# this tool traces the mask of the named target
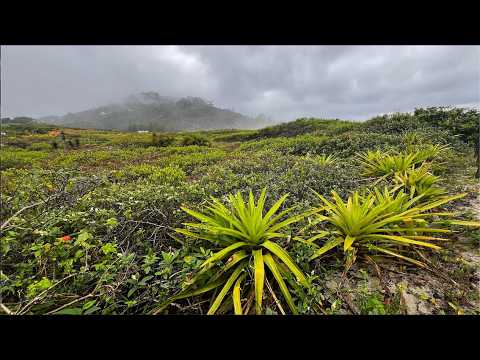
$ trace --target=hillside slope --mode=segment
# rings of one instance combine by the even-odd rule
[[[175,98],[162,96],[154,92],[147,92],[130,96],[122,102],[99,107],[76,113],[69,113],[63,116],[51,116],[40,118],[39,120],[59,125],[98,129],[130,130],[131,131],[140,130],[163,131],[194,130],[201,129],[207,130],[227,128],[256,128],[267,125],[260,121],[229,110],[217,108],[212,104],[198,97]]]
[[[480,314],[480,224],[477,226],[478,180],[473,178],[477,167],[473,152],[480,114],[462,110],[429,108],[374,118],[362,123],[312,119],[303,119],[259,130],[219,130],[188,133],[154,134],[57,127],[19,119],[8,120],[0,146],[0,275],[1,313],[24,315],[35,314],[133,315],[138,314],[208,314],[215,287],[227,292],[215,314],[235,314],[233,290],[239,293],[242,314],[256,314],[254,274],[264,272],[265,286],[259,313],[272,314],[430,314]],[[285,269],[278,278],[285,274],[284,293],[270,267],[279,255],[253,253],[260,245],[237,242],[243,248],[231,250],[230,240],[241,231],[219,226],[209,231],[209,224],[226,220],[238,228],[255,225],[253,213],[277,222],[278,238],[260,244],[265,249],[274,248],[308,280],[309,289],[305,291]],[[243,214],[231,215],[235,207],[228,195],[243,194],[243,199],[258,199],[264,188],[267,196],[253,205],[237,203]],[[211,195],[227,206],[216,209],[217,218],[199,225],[192,213],[207,219]],[[194,280],[210,281],[205,294],[196,289],[185,299],[176,296]],[[223,250],[227,255],[203,273],[204,263]],[[358,157],[369,152],[374,155],[373,169]],[[364,234],[354,238],[345,252],[346,231]],[[226,287],[233,276],[239,277],[232,289]],[[285,300],[290,286],[296,298]],[[264,268],[247,270],[265,260]],[[277,204],[277,216],[266,215]],[[208,231],[197,238],[196,229]],[[422,156],[421,162],[407,163]]]

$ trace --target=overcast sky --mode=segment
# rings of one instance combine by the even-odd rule
[[[410,111],[419,106],[460,105],[480,105],[480,46],[1,46],[1,116],[30,116],[63,115],[120,100],[133,93],[153,90],[165,96],[197,96],[211,100],[219,107],[231,109],[254,117],[262,112],[274,120],[284,121],[306,116],[352,119],[365,119],[376,114],[399,111]]]

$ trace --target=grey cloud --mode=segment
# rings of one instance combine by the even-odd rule
[[[275,120],[284,121],[303,116],[313,116],[334,118],[364,119],[375,114],[396,111],[410,111],[417,106],[480,104],[480,47],[476,46],[178,46],[3,46],[1,64],[2,116],[15,116],[24,115],[39,116],[78,111],[118,100],[132,93],[144,91],[156,91],[163,95],[178,96],[200,96],[214,101],[217,106],[234,109],[248,115],[267,114]]]

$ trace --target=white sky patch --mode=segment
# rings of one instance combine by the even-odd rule
[[[398,111],[411,111],[416,107],[433,105],[472,104],[476,106],[480,103],[480,46],[2,46],[1,71],[1,104],[2,116],[32,116],[57,115],[84,110],[114,102],[135,93],[153,91],[161,95],[178,97],[197,96],[211,100],[218,106],[254,116],[263,113],[275,120],[293,120],[298,116],[319,116],[331,118],[362,118],[366,115]]]
[[[205,73],[206,70],[205,67],[199,60],[196,56],[184,52],[177,46],[157,46],[152,48],[153,50],[153,57],[161,61],[162,62],[166,62],[171,64],[186,72],[199,72]]]
[[[462,104],[455,105],[458,107],[460,107],[476,109],[480,110],[480,98],[478,102]],[[479,120],[480,122],[480,119]]]

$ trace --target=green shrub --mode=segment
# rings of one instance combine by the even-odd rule
[[[30,144],[31,143],[21,138],[15,137],[17,138],[10,139],[5,142],[5,145],[7,145],[14,148],[26,149],[29,148]]]
[[[175,137],[171,135],[165,134],[159,134],[153,133],[152,136],[152,145],[154,146],[163,147],[167,147],[173,145],[175,142]]]
[[[91,166],[100,165],[108,161],[113,160],[118,160],[124,153],[117,151],[95,150],[94,151],[76,152],[69,152],[61,154],[58,158],[56,158],[53,165],[58,167],[62,167],[69,168],[81,166]]]
[[[195,145],[200,146],[208,146],[210,145],[210,141],[204,136],[196,134],[190,134],[192,135],[188,135],[184,136],[181,142],[182,145],[185,146]]]
[[[478,140],[479,126],[478,119],[480,115],[478,110],[474,109],[440,107],[416,108],[413,114],[405,113],[399,113],[375,117],[360,125],[360,129],[367,132],[371,132],[394,135],[399,134],[415,133],[422,134],[422,137],[431,143],[449,144],[456,147],[461,147],[461,142],[474,145],[477,138]]]
[[[271,150],[286,155],[298,155],[317,154],[322,153],[323,145],[326,137],[322,136],[303,135],[291,138],[279,137],[271,139],[267,139],[245,143],[240,146],[240,150],[253,151]]]
[[[301,118],[292,122],[284,123],[264,128],[259,130],[250,136],[250,139],[257,139],[277,137],[292,137],[314,133],[315,132],[319,134],[328,135],[338,134],[349,129],[355,128],[358,124],[346,121],[328,119],[305,118]]]
[[[479,123],[480,113],[478,109],[455,108],[447,107],[430,107],[428,108],[419,108],[414,110],[414,115],[418,122],[423,123],[449,131],[450,133],[459,135],[461,140],[467,143],[472,143],[478,142],[479,130]]]
[[[403,145],[403,140],[401,136],[372,133],[354,132],[350,131],[335,136],[329,137],[314,135],[304,135],[291,138],[284,138],[280,137],[256,141],[252,141],[245,143],[240,146],[240,150],[253,151],[257,151],[269,149],[281,152],[283,154],[303,155],[310,154],[334,154],[335,156],[343,158],[352,156],[359,152],[370,150],[383,149],[401,149]]]
[[[309,157],[287,156],[271,150],[248,153],[237,153],[226,161],[204,167],[197,167],[192,176],[199,177],[198,182],[201,187],[216,196],[222,196],[228,193],[250,189],[254,191],[259,191],[264,187],[268,187],[272,198],[276,198],[287,192],[290,194],[287,202],[289,206],[297,205],[306,210],[315,200],[315,196],[307,189],[311,188],[321,193],[328,194],[332,188],[345,195],[362,183],[358,164],[352,161],[343,161],[328,165],[321,165],[314,156]]]
[[[214,149],[205,148],[204,150],[197,152],[190,152],[190,151],[185,154],[178,152],[175,154],[159,159],[159,163],[165,166],[176,166],[182,168],[184,171],[189,172],[198,167],[207,165],[211,165],[225,158],[226,154],[225,151]]]
[[[51,149],[51,144],[44,142],[39,142],[31,144],[30,149],[30,150],[39,151],[46,151]]]
[[[213,140],[219,142],[237,142],[251,140],[256,132],[253,130],[246,130],[244,131],[232,131],[228,133],[224,134],[216,135],[218,136],[213,137]]]
[[[150,138],[149,134],[141,134],[129,132],[130,133],[118,133],[113,136],[107,132],[106,134],[96,134],[92,136],[96,141],[103,141],[107,140],[110,144],[119,146],[124,147],[145,147],[152,146],[151,138]]]
[[[181,168],[174,166],[160,167],[162,166],[147,164],[138,164],[134,165],[129,165],[118,171],[114,172],[115,178],[129,180],[145,179],[156,184],[168,184],[177,185],[186,180],[186,176],[184,172]]]
[[[145,178],[151,175],[155,172],[160,170],[162,168],[159,166],[148,164],[136,164],[134,165],[127,165],[121,170],[116,173],[116,177],[125,178],[136,179],[141,177]]]
[[[317,151],[317,153],[334,154],[338,157],[344,158],[352,156],[359,152],[364,152],[370,150],[385,150],[387,149],[392,150],[399,149],[403,146],[402,138],[397,135],[392,135],[375,133],[359,132],[354,132],[350,131],[327,139],[324,141]]]
[[[55,192],[61,189],[65,178],[63,177],[72,176],[72,174],[68,174],[63,171],[58,171],[54,172],[42,169],[26,167],[27,168],[10,168],[0,173],[2,206],[0,208],[0,218],[4,219],[27,205],[35,203],[43,199],[55,194]]]
[[[4,148],[0,153],[0,170],[4,170],[10,168],[30,167],[35,164],[48,157],[48,152],[8,148],[6,149]]]
[[[394,135],[411,132],[422,130],[424,132],[432,132],[432,127],[427,124],[418,121],[418,120],[413,114],[403,113],[396,113],[387,115],[377,116],[360,125],[361,129],[366,132],[372,132],[391,135]]]
[[[178,185],[186,180],[186,176],[183,170],[177,167],[168,166],[155,171],[149,176],[149,180],[155,183]]]

